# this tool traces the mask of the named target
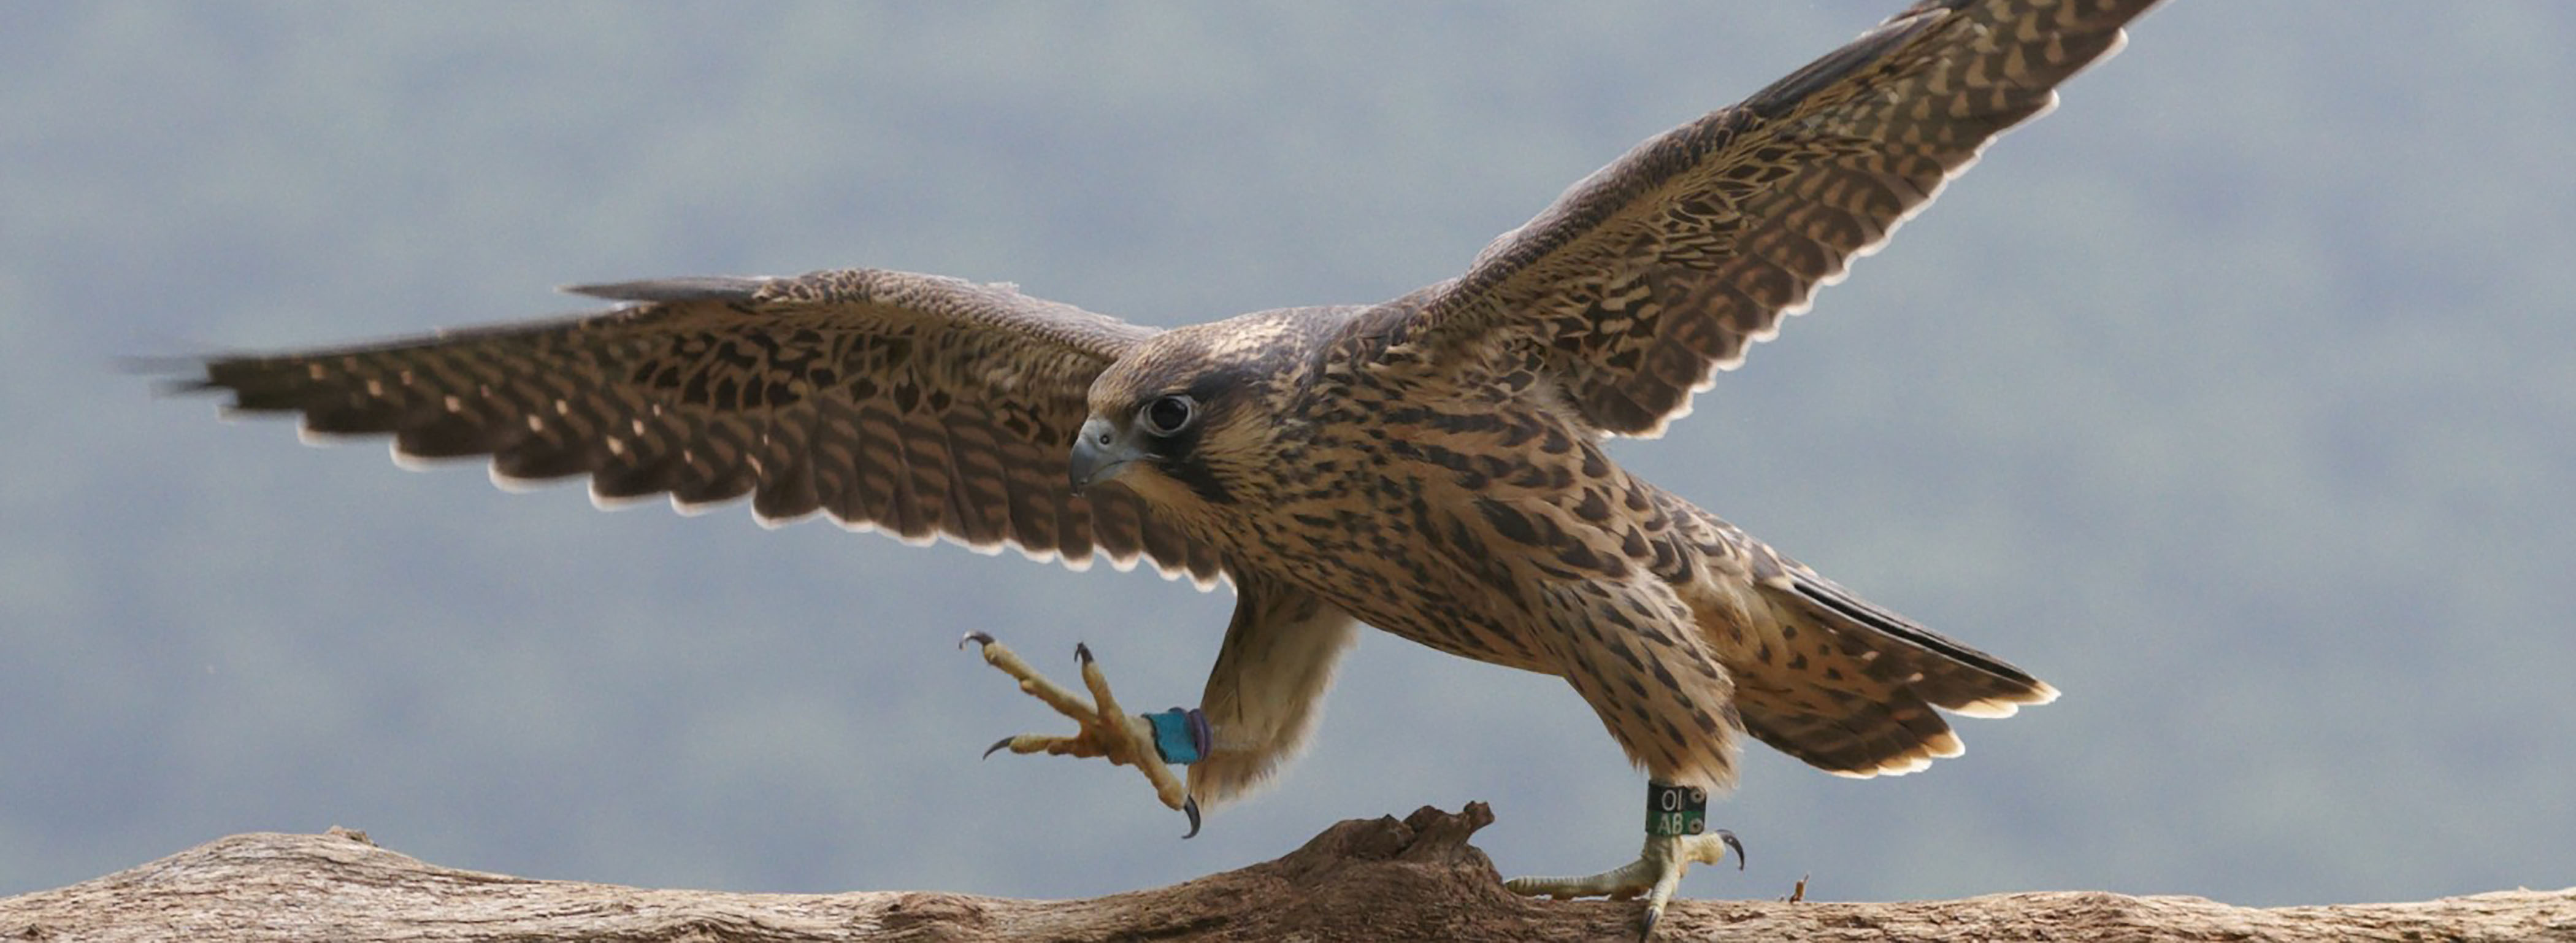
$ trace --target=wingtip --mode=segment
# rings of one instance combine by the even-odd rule
[[[740,299],[747,297],[772,280],[766,277],[732,276],[690,276],[605,283],[572,284],[557,287],[560,292],[613,301],[642,303]]]
[[[109,369],[121,375],[149,378],[148,391],[155,398],[176,398],[231,391],[232,387],[218,381],[211,369],[223,357],[208,355],[115,355],[108,360]]]
[[[155,379],[149,385],[150,394],[156,398],[192,396],[227,391],[231,388],[216,382],[209,377],[162,376]]]

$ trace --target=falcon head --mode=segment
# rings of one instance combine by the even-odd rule
[[[1089,416],[1080,428],[1069,461],[1070,484],[1075,491],[1112,482],[1171,512],[1210,511],[1260,496],[1283,477],[1278,461],[1283,440],[1299,425],[1290,412],[1308,353],[1334,319],[1313,316],[1319,309],[1294,309],[1253,314],[1157,334],[1102,373],[1088,391]]]

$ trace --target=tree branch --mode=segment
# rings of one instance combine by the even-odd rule
[[[926,892],[859,892],[830,895],[713,893],[538,880],[438,867],[376,846],[362,833],[337,828],[325,835],[249,834],[221,839],[151,863],[67,887],[0,900],[0,941],[502,941],[599,940],[724,942],[873,940],[1396,940],[1401,939],[1630,940],[1640,911],[1632,902],[1524,900],[1504,892],[1490,860],[1467,840],[1493,817],[1481,802],[1454,814],[1426,807],[1408,818],[1342,821],[1283,858],[1163,888],[1085,900],[1033,901]],[[2095,892],[2022,893],[1959,900],[1868,904],[1758,901],[1676,901],[1656,934],[1662,939],[1835,940],[2576,940],[2576,888],[2554,892],[2508,891],[2414,903],[2253,909],[2186,897],[2135,897]]]

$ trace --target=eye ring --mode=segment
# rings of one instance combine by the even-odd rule
[[[1157,436],[1169,437],[1186,430],[1197,417],[1196,403],[1193,398],[1183,394],[1169,394],[1149,401],[1138,410],[1138,419],[1145,431]]]

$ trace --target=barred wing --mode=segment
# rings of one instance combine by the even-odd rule
[[[1490,244],[1464,275],[1384,306],[1372,321],[1387,341],[1433,346],[1432,364],[1539,359],[1584,422],[1606,433],[1652,436],[1683,414],[1716,370],[1739,363],[1748,344],[1774,335],[1783,316],[1805,310],[1816,287],[1839,280],[1852,259],[1874,250],[2001,132],[2052,107],[2057,84],[2121,46],[2124,26],[2154,0],[1926,0],[1738,104],[1653,139],[1572,187],[1541,215]]]
[[[666,493],[683,510],[747,496],[760,519],[780,522],[816,513],[919,543],[941,536],[982,549],[1012,544],[1032,556],[1083,565],[1097,552],[1123,566],[1147,556],[1167,573],[1187,573],[1204,585],[1219,575],[1219,559],[1117,488],[1077,497],[1068,487],[1067,459],[1093,377],[1156,331],[991,285],[883,270],[843,270],[786,278],[692,278],[581,287],[579,293],[631,303],[614,311],[566,320],[471,329],[377,345],[209,360],[189,389],[230,391],[235,411],[301,413],[306,429],[323,434],[392,434],[397,455],[429,459],[489,455],[496,481],[589,477],[594,499],[607,503]]]

